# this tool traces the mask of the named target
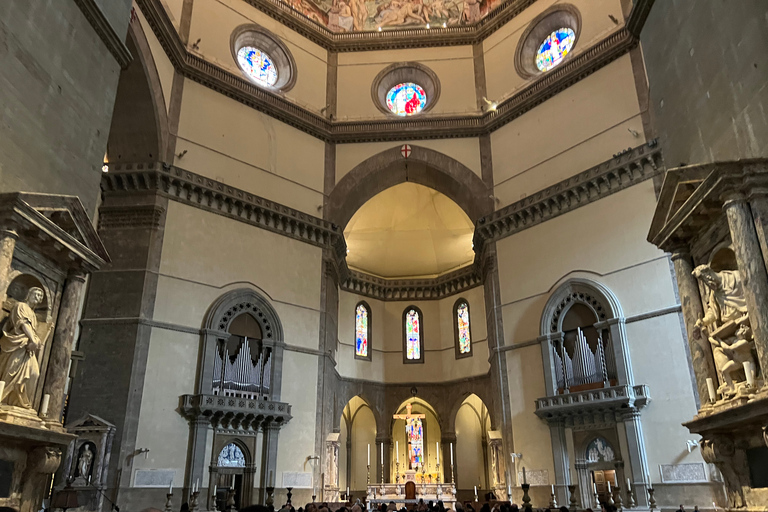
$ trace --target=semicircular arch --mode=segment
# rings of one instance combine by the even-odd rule
[[[411,151],[407,159],[402,156],[400,146],[393,147],[364,160],[350,171],[338,182],[329,196],[326,209],[326,218],[344,228],[357,210],[375,195],[389,188],[402,183],[411,182],[431,188],[443,194],[455,202],[473,222],[492,211],[493,205],[488,188],[480,177],[462,163],[440,152],[420,146],[410,145]]]

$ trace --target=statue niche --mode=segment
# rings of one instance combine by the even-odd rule
[[[707,292],[705,305],[706,309],[704,316],[695,323],[697,330],[693,335],[707,338],[710,343],[717,371],[720,376],[721,383],[717,391],[724,399],[731,398],[741,393],[746,393],[747,388],[754,386],[755,359],[753,354],[754,346],[741,277],[738,270],[724,270],[717,272],[708,265],[700,265],[694,269],[693,274],[705,288]]]
[[[40,375],[40,362],[50,329],[46,323],[39,324],[39,320],[35,310],[45,305],[45,294],[42,288],[37,286],[23,286],[24,279],[20,279],[9,286],[9,297],[6,303],[9,312],[2,326],[2,333],[0,337],[0,382],[0,404],[30,410],[34,408],[35,393]],[[25,298],[19,300],[20,295]]]

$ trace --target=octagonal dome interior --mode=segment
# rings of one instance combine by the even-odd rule
[[[364,204],[355,214],[346,226],[345,235],[349,251],[347,258],[348,265],[352,268],[385,278],[433,277],[462,267],[472,263],[474,256],[472,247],[473,223],[462,209],[447,196],[430,188],[412,183],[402,183],[379,193]]]

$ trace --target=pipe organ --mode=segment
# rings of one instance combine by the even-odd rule
[[[584,332],[581,328],[576,328],[575,337],[569,344],[568,335],[564,335],[552,345],[558,391],[567,392],[572,388],[577,388],[592,385],[598,383],[603,383],[607,386],[612,385],[611,381],[616,381],[616,367],[610,335],[608,330],[598,334],[597,339],[591,344]]]
[[[242,337],[236,348],[231,353],[226,341],[220,340],[218,345],[217,356],[214,362],[213,394],[218,395],[242,397],[251,399],[264,398],[269,399],[270,380],[272,361],[270,348],[263,347],[260,341]]]

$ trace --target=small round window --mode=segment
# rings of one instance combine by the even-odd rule
[[[258,83],[273,86],[277,82],[278,76],[277,68],[272,59],[267,53],[257,48],[249,46],[244,46],[238,50],[237,55],[238,64],[250,79]]]
[[[411,82],[397,84],[388,91],[386,98],[387,108],[393,113],[399,116],[408,116],[416,114],[422,111],[427,102],[427,97],[423,88],[417,84]]]
[[[537,50],[536,59],[536,66],[541,71],[547,71],[561,63],[573,46],[576,38],[574,30],[570,28],[559,28],[546,37]]]

